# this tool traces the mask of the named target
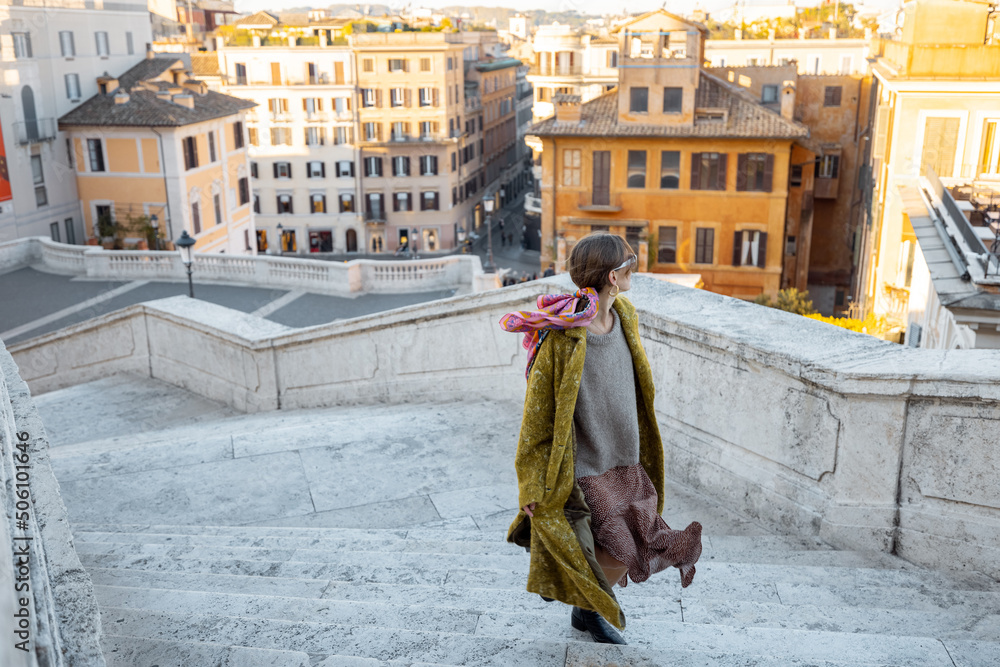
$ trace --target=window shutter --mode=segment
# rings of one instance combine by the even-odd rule
[[[375,104],[376,108],[382,108],[382,89],[375,89]]]
[[[344,84],[344,66],[343,62],[338,61],[334,63],[335,83],[336,84],[340,85]]]
[[[725,191],[727,186],[727,161],[728,155],[725,153],[719,153],[718,175],[717,190]]]
[[[412,90],[408,88],[404,89],[404,106],[408,108],[412,106]]]
[[[440,91],[438,88],[434,88],[432,98],[433,102],[433,106],[436,107],[440,106]]]
[[[884,157],[887,137],[889,116],[889,107],[884,105],[878,108],[876,116],[875,128],[875,139],[872,154],[873,159],[880,159]]]
[[[325,178],[325,162],[320,162],[320,171],[321,177]]]
[[[763,192],[772,192],[773,184],[774,155],[769,153],[766,157],[764,172]]]
[[[758,252],[758,259],[757,266],[763,269],[766,265],[766,260],[767,240],[768,234],[764,232],[759,233]]]
[[[733,266],[741,266],[742,234],[743,232],[737,230],[734,235],[733,254],[733,260],[732,262]]]
[[[308,98],[303,98],[302,101],[302,105],[303,111],[308,111]]]
[[[272,164],[273,172],[273,176],[274,178],[278,178],[278,163],[276,162]]]
[[[691,160],[691,178],[690,189],[695,190],[701,190],[700,181],[700,169],[702,158],[700,153],[692,153]]]
[[[290,162],[288,164],[287,162],[288,176],[290,178],[292,178],[292,166]]]
[[[349,163],[349,167],[348,174],[351,178],[355,176],[355,165],[353,161]]]
[[[736,190],[739,191],[747,191],[747,154],[743,153],[739,153],[737,161],[737,167]]]

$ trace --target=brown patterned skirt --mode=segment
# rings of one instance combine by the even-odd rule
[[[624,588],[629,578],[638,583],[646,580],[652,575],[674,565],[681,569],[682,585],[686,587],[694,575],[694,564],[701,555],[701,525],[695,522],[682,531],[671,529],[657,512],[657,495],[652,483],[641,464],[618,466],[598,475],[577,478],[591,512],[591,525],[596,543],[610,555],[628,567],[628,572],[617,583]]]

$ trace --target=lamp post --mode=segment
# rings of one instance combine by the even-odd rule
[[[491,214],[493,210],[495,202],[493,197],[484,198],[484,205],[486,212],[486,221],[488,240],[488,255],[487,266],[483,268],[485,272],[490,273],[495,272],[495,267],[493,259],[492,240],[492,221]]]
[[[159,250],[159,236],[158,232],[159,228],[158,222],[159,222],[158,216],[156,214],[152,214],[150,218],[151,225],[154,232],[154,250]]]
[[[283,229],[283,225],[279,222],[277,225],[278,241],[278,245],[276,251],[278,255],[283,254],[284,248]]]
[[[176,241],[176,245],[179,249],[182,263],[185,265],[189,284],[189,297],[194,298],[192,275],[193,251],[193,247],[196,243],[195,239],[188,234],[186,230],[184,230],[181,237]]]

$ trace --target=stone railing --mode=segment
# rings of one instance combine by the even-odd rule
[[[637,275],[630,295],[640,312],[640,331],[658,391],[655,405],[663,438],[667,475],[724,500],[752,517],[797,534],[816,535],[841,548],[891,552],[923,565],[980,571],[1000,579],[1000,490],[992,473],[999,465],[995,424],[1000,423],[1000,388],[995,379],[1000,350],[939,351],[907,348],[791,314]],[[503,313],[530,307],[538,293],[568,289],[568,280],[563,276],[295,331],[218,306],[181,297],[134,306],[11,347],[31,389],[40,393],[124,371],[155,377],[247,411],[302,408],[355,403],[511,399],[523,400],[525,355],[520,336],[501,332],[497,323]]]
[[[58,485],[49,464],[48,443],[44,428],[32,402],[28,389],[9,353],[0,344],[0,501],[5,519],[0,534],[0,613],[3,617],[4,636],[0,646],[0,662],[4,667],[73,666],[103,666],[105,662],[99,644],[101,625],[91,579],[82,566],[76,553]]]
[[[221,283],[299,289],[322,294],[349,295],[360,293],[403,293],[453,289],[466,293],[494,286],[495,281],[483,273],[479,258],[474,255],[456,255],[430,259],[381,261],[360,259],[347,262],[331,262],[311,259],[258,255],[195,254],[192,270],[195,283]],[[42,236],[0,244],[0,271],[32,264],[41,264],[51,271],[85,276],[97,279],[186,281],[186,271],[178,252],[109,250],[97,247],[60,244]]]

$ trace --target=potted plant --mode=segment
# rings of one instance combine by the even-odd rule
[[[110,214],[105,213],[99,216],[97,220],[97,229],[98,235],[101,240],[101,245],[106,249],[110,249],[114,247],[116,238],[118,231],[118,226],[114,221]]]

